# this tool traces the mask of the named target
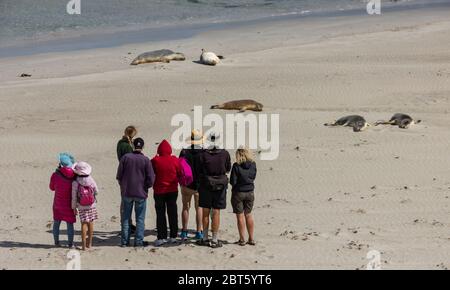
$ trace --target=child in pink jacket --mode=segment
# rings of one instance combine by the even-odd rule
[[[59,235],[60,225],[63,220],[67,225],[68,243],[68,247],[73,248],[74,230],[74,224],[76,221],[76,217],[75,213],[72,209],[71,203],[72,197],[72,183],[75,177],[72,167],[74,162],[74,157],[67,153],[61,153],[59,156],[59,163],[58,167],[51,177],[49,186],[50,190],[55,192],[53,204],[53,230],[54,242],[56,246],[60,246]]]

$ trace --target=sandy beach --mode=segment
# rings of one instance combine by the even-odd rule
[[[57,153],[67,151],[92,164],[93,174],[100,188],[98,207],[100,218],[97,223],[93,250],[81,253],[82,269],[365,269],[367,262],[366,254],[372,249],[381,252],[382,269],[447,269],[450,265],[450,114],[450,8],[445,8],[399,10],[377,16],[359,15],[277,20],[203,32],[189,38],[156,42],[145,42],[114,47],[0,58],[0,268],[5,269],[65,269],[67,249],[54,247],[51,231],[53,193],[48,190],[49,179],[57,164]],[[194,105],[202,105],[208,114],[210,105],[236,99],[254,99],[264,104],[264,113],[280,114],[280,156],[275,161],[259,161],[255,195],[256,247],[242,247],[232,244],[239,238],[230,203],[222,215],[221,237],[231,243],[214,250],[187,243],[169,247],[119,248],[119,219],[120,192],[115,177],[117,166],[115,147],[126,125],[135,124],[148,145],[144,153],[152,158],[156,152],[156,143],[172,135],[171,118],[176,113],[190,114]],[[396,112],[408,113],[423,122],[405,130],[392,126],[378,126],[356,134],[349,128],[329,128],[322,125],[348,114],[363,114],[369,122],[390,118]],[[168,48],[186,53],[187,61],[133,66],[128,65],[139,53],[162,48]],[[227,56],[220,65],[213,67],[196,64],[202,47]],[[146,223],[146,241],[155,241],[155,215],[153,198],[149,198]],[[79,222],[76,226],[76,242],[80,241]],[[191,210],[190,228],[194,228],[194,211]],[[23,73],[32,74],[29,78],[17,77]],[[65,240],[65,224],[61,232]]]

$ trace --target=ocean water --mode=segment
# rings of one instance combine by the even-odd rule
[[[100,47],[108,47],[147,40],[178,39],[222,25],[238,25],[243,22],[258,21],[274,17],[294,17],[330,15],[355,11],[365,13],[368,0],[80,0],[81,14],[71,15],[67,13],[66,7],[69,0],[0,0],[0,57],[23,55],[47,52]],[[450,0],[381,0],[382,7],[394,8],[409,5],[427,5],[435,3],[446,3],[450,4]]]
[[[240,21],[287,14],[307,14],[322,11],[329,11],[364,8],[368,0],[80,0],[81,15],[69,15],[66,11],[66,6],[69,0],[0,0],[0,46],[4,46],[14,40],[33,39],[70,36],[72,34],[102,30],[127,29],[183,25],[190,24]],[[414,0],[402,0],[394,3],[405,2],[414,2]],[[383,0],[383,2],[392,3],[392,1]]]

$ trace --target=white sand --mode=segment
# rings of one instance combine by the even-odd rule
[[[95,250],[82,254],[82,267],[88,269],[295,269],[314,268],[353,269],[365,267],[367,250],[374,249],[382,253],[383,269],[414,268],[439,269],[450,266],[449,204],[450,171],[450,24],[448,11],[431,11],[423,10],[388,14],[378,17],[361,16],[299,21],[290,20],[206,33],[190,39],[113,48],[0,59],[0,214],[0,267],[10,269],[65,269],[67,249],[54,249],[50,227],[53,195],[48,189],[49,176],[55,168],[57,152],[68,151],[93,165],[95,178],[101,189],[98,206],[100,219],[96,224]],[[125,125],[136,124],[149,146],[145,152],[152,157],[156,150],[155,143],[171,135],[170,119],[174,113],[189,113],[194,105],[209,106],[218,102],[251,97],[265,104],[265,112],[281,114],[281,153],[278,161],[259,161],[255,210],[257,247],[228,245],[216,250],[189,245],[165,248],[123,249],[118,247],[120,223],[110,218],[119,216],[119,190],[114,178],[116,167],[115,146]],[[354,133],[348,128],[325,128],[322,124],[349,113],[363,114],[370,121],[388,118],[395,112],[404,112],[421,119],[423,123],[408,130],[391,127],[377,127],[362,133]],[[130,67],[127,63],[140,52],[165,47],[187,53],[188,61]],[[235,220],[229,203],[222,216],[221,238],[232,242],[238,239]],[[218,67],[207,67],[194,63],[203,47],[227,56]],[[152,198],[149,198],[146,241],[154,241],[155,217]],[[32,74],[32,78],[17,78],[23,72]],[[194,228],[193,210],[190,225]]]

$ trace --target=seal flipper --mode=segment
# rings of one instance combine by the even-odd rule
[[[337,126],[336,121],[332,123],[324,123],[324,126]]]
[[[249,107],[245,106],[241,108],[240,107],[239,113],[244,113],[248,108]]]
[[[218,58],[222,60],[226,58],[225,57],[221,55],[217,55]]]
[[[378,121],[374,123],[374,126],[383,125],[391,125],[395,124],[395,121],[391,121],[393,120],[389,121]]]

